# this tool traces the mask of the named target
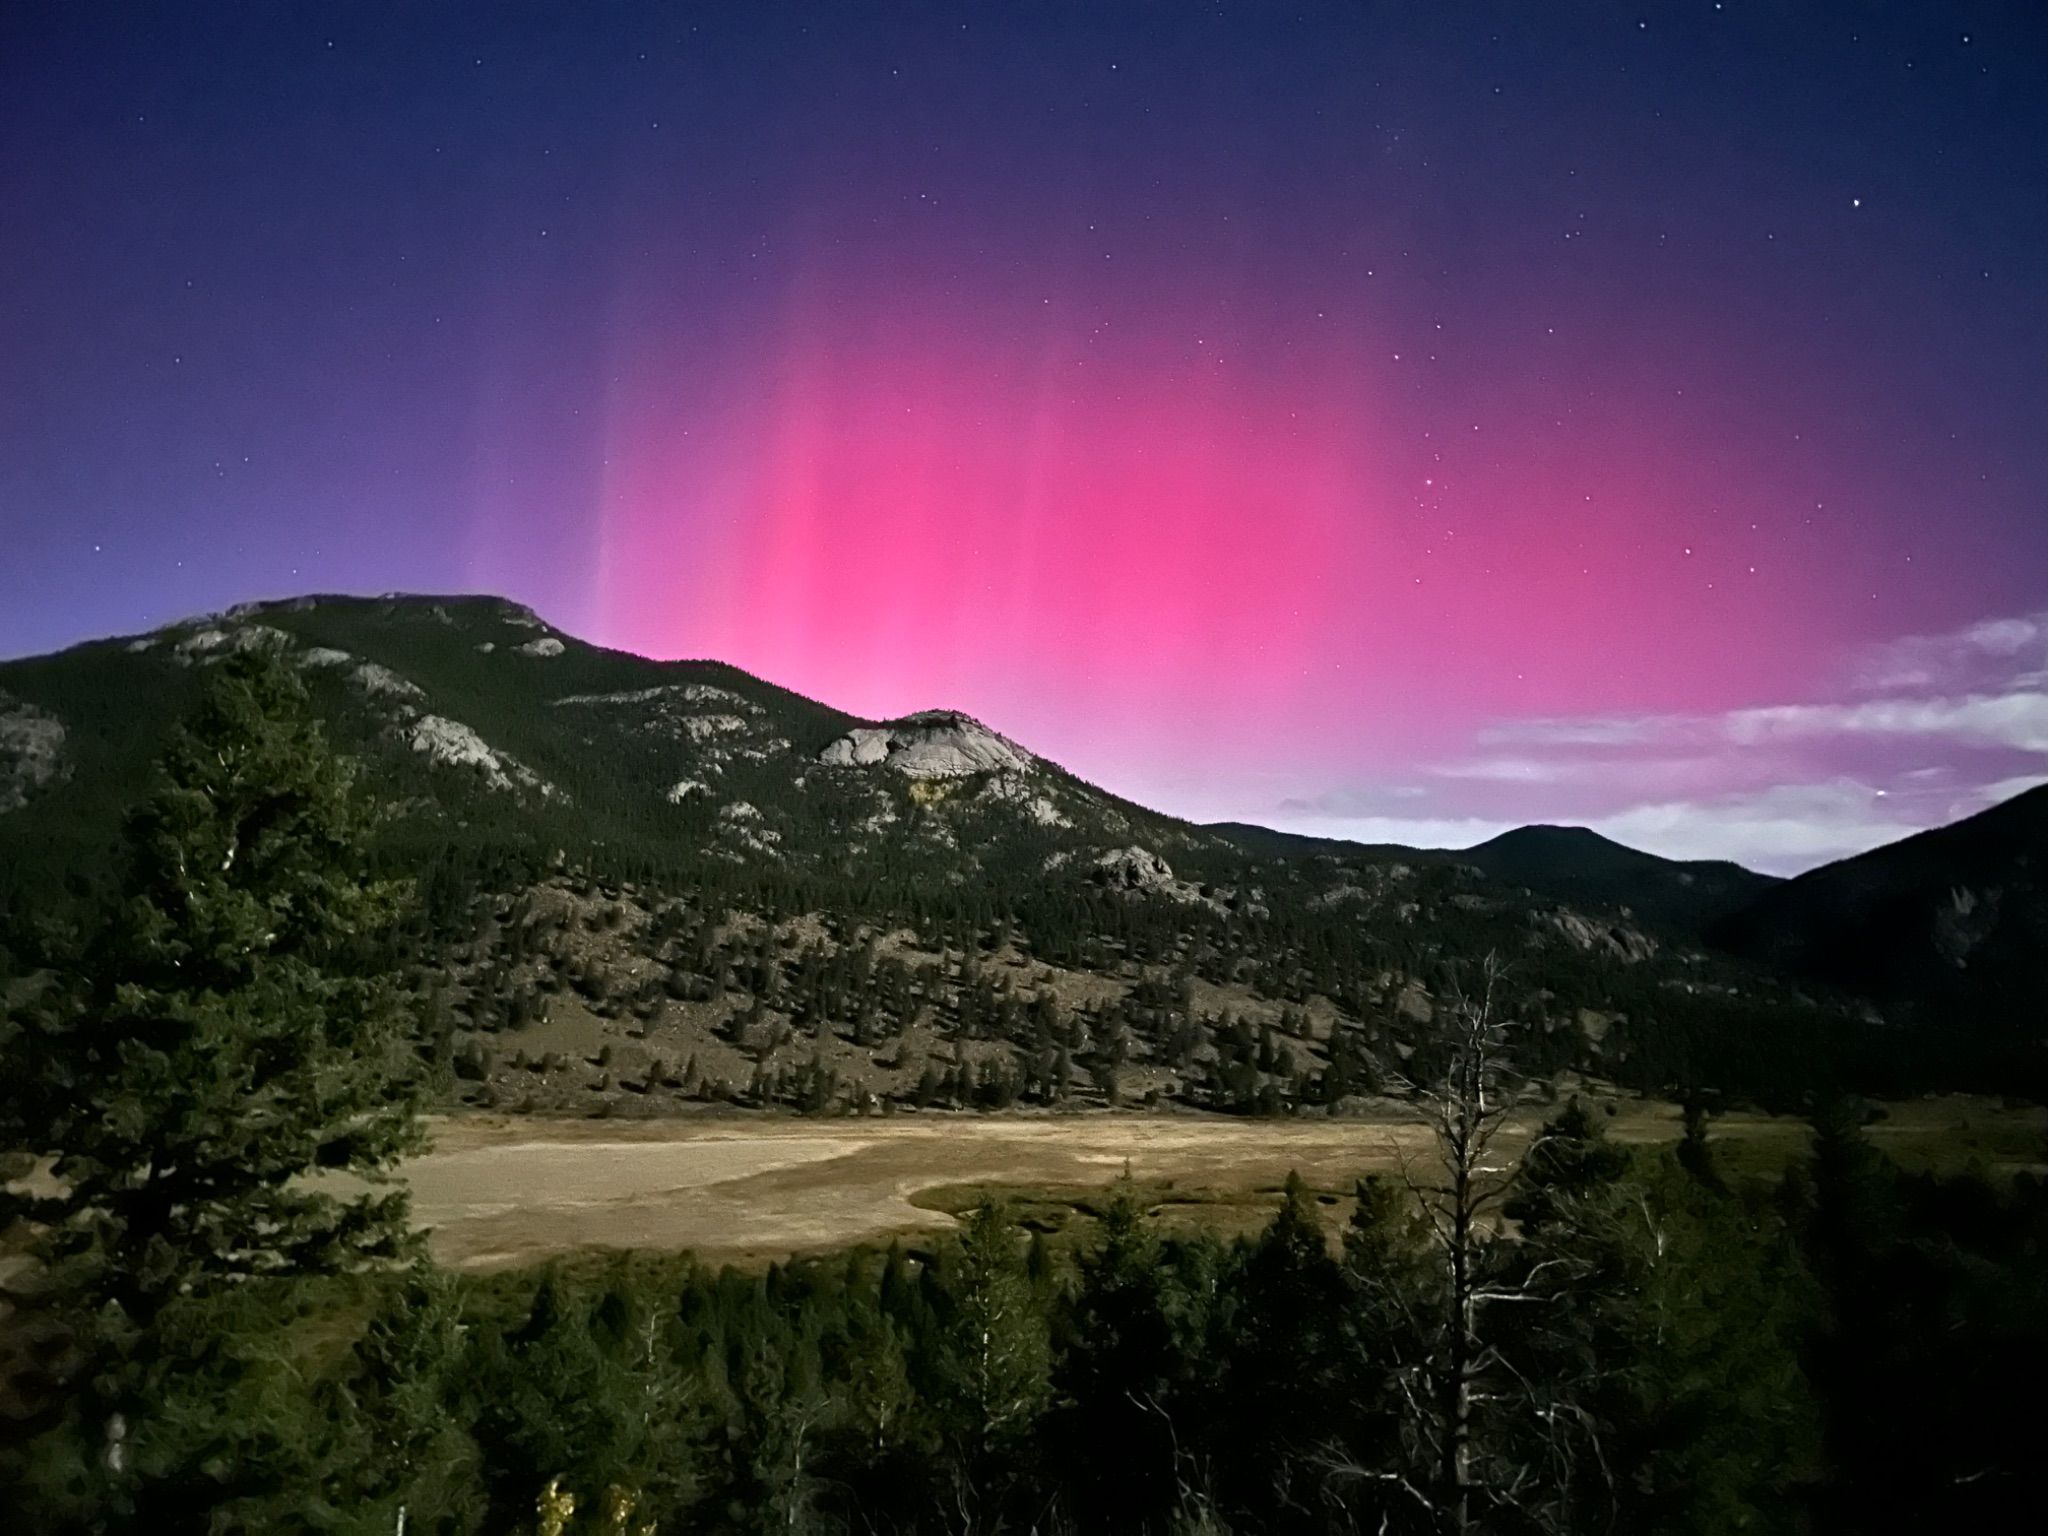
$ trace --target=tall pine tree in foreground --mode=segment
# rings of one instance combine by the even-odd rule
[[[60,1313],[78,1332],[93,1366],[85,1386],[105,1420],[107,1469],[120,1474],[143,1402],[139,1382],[152,1330],[167,1306],[254,1279],[350,1271],[409,1251],[404,1195],[387,1187],[393,1162],[418,1145],[419,1062],[410,1045],[409,997],[391,973],[389,942],[402,906],[400,889],[368,879],[362,860],[370,813],[352,792],[351,764],[329,751],[296,674],[278,658],[241,654],[210,670],[197,706],[160,759],[152,789],[127,820],[123,882],[96,932],[43,959],[35,994],[0,1039],[10,1078],[0,1142],[48,1161],[56,1188],[0,1190],[0,1228],[25,1217],[36,1239],[26,1303]],[[346,1186],[306,1178],[314,1173],[350,1173]]]

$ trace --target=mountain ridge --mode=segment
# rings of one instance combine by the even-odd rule
[[[1487,954],[1507,957],[1529,1064],[1540,1072],[1583,1071],[1662,1090],[1702,1084],[1773,1094],[1856,1069],[1879,1038],[1826,996],[1705,948],[1698,937],[1756,877],[1728,866],[1675,864],[1571,829],[1527,829],[1471,851],[1375,847],[1182,821],[1100,790],[957,710],[868,721],[713,660],[659,661],[583,643],[522,605],[492,596],[282,598],[0,666],[0,784],[19,783],[28,811],[0,811],[0,909],[47,910],[107,863],[121,808],[141,792],[155,745],[220,657],[254,648],[287,662],[385,810],[377,857],[418,880],[426,897],[414,962],[447,979],[452,1015],[442,1054],[472,1062],[465,1091],[561,1111],[595,1093],[610,1110],[636,1112],[696,1075],[689,1093],[763,1105],[816,1100],[815,1074],[831,1075],[830,1104],[903,1103],[941,1081],[946,1102],[1166,1101],[1249,1112],[1330,1108],[1431,1058],[1436,1008]],[[548,1067],[476,1064],[516,1017]],[[629,1088],[596,1061],[601,1045],[647,1059]]]

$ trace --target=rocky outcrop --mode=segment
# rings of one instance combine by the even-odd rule
[[[1998,887],[1974,888],[1956,885],[1936,907],[1932,922],[1932,942],[1936,952],[1947,965],[1960,969],[1968,965],[1971,954],[1995,932],[1998,926],[2004,891]]]
[[[782,838],[780,831],[766,825],[766,818],[758,807],[747,801],[735,801],[722,806],[718,811],[717,833],[729,846],[723,852],[779,858]]]
[[[1175,892],[1179,885],[1170,866],[1161,856],[1145,848],[1133,846],[1105,852],[1094,863],[1096,881],[1114,889],[1133,891]]]
[[[236,604],[226,610],[223,617],[235,621],[246,621],[265,614],[298,613],[313,611],[318,605],[318,598],[312,594],[283,599],[261,600]]]
[[[174,659],[185,665],[199,664],[225,655],[256,650],[283,651],[292,648],[295,643],[292,636],[274,627],[260,624],[240,623],[225,628],[210,626],[196,629],[182,636],[172,647]]]
[[[66,771],[62,751],[67,732],[61,720],[49,713],[0,693],[0,814],[20,808],[34,792],[62,777]]]
[[[541,636],[517,646],[516,650],[518,654],[538,658],[551,658],[561,656],[566,648],[563,641],[553,636]]]
[[[378,663],[364,662],[354,668],[350,675],[353,682],[367,695],[412,701],[419,701],[425,698],[424,691],[408,679]]]
[[[562,696],[551,701],[556,707],[624,707],[677,704],[721,706],[727,713],[740,712],[756,715],[761,713],[760,707],[733,691],[706,684],[665,684],[630,690]]]
[[[1168,862],[1156,852],[1143,846],[1132,845],[1098,854],[1089,870],[1094,881],[1110,890],[1130,895],[1158,896],[1186,904],[1205,906],[1221,916],[1266,914],[1262,890],[1243,892],[1233,888],[1194,883],[1176,876]]]
[[[678,722],[681,729],[692,741],[703,741],[713,737],[733,735],[749,730],[749,722],[740,716],[728,714],[689,715]]]
[[[1039,827],[1062,829],[1073,827],[1073,822],[1050,797],[1019,776],[1005,774],[994,777],[980,796],[983,801],[1004,804],[1012,807]]]
[[[1029,752],[966,715],[951,711],[928,711],[875,727],[858,727],[829,744],[819,755],[819,762],[830,767],[883,767],[917,780],[956,777],[985,772],[1024,772],[1034,767],[1037,761]]]
[[[491,747],[473,728],[459,721],[432,714],[424,714],[411,721],[405,736],[412,749],[445,766],[471,769],[478,772],[488,786],[503,793],[524,789],[551,795],[554,790],[518,760]]]
[[[1622,924],[1601,921],[1567,909],[1558,909],[1542,915],[1537,919],[1561,934],[1577,948],[1584,951],[1602,953],[1627,964],[1641,963],[1654,957],[1659,949],[1657,942],[1645,933]]]
[[[762,707],[731,690],[700,683],[658,685],[635,689],[561,696],[549,702],[551,708],[604,717],[651,738],[669,738],[687,744],[686,765],[702,772],[718,773],[739,760],[763,762],[787,749],[787,743],[779,738],[763,738],[767,728]]]

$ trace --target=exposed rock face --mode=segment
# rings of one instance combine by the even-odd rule
[[[1093,861],[1092,876],[1100,885],[1125,894],[1162,897],[1187,904],[1204,906],[1225,917],[1239,912],[1266,913],[1262,891],[1241,892],[1235,889],[1196,883],[1177,877],[1164,857],[1149,849],[1135,845],[1104,852]]]
[[[1561,908],[1546,915],[1548,923],[1580,950],[1603,952],[1627,964],[1641,963],[1655,956],[1659,947],[1656,941],[1644,933],[1621,924],[1608,923]]]
[[[367,694],[413,701],[424,700],[425,694],[417,685],[390,669],[374,662],[365,662],[355,667],[351,675],[352,681]]]
[[[61,754],[67,730],[56,716],[0,693],[0,814],[23,806],[33,792],[63,776],[65,768]]]
[[[826,746],[818,760],[833,767],[886,767],[914,779],[957,777],[982,772],[1023,772],[1037,763],[1033,755],[966,715],[951,711],[926,711],[882,726],[857,728]]]
[[[192,665],[232,653],[259,650],[288,650],[295,644],[291,635],[268,625],[241,623],[228,627],[203,627],[184,635],[173,647],[173,655],[181,664]]]
[[[1958,886],[1951,890],[1946,900],[1937,905],[1932,922],[1932,937],[1934,948],[1944,962],[1959,969],[1968,966],[1970,955],[1997,929],[2004,892],[1998,887],[1975,888]]]
[[[685,717],[679,723],[682,731],[694,741],[701,741],[715,736],[728,735],[745,732],[749,729],[748,721],[736,715],[724,714],[712,714]]]
[[[494,750],[476,731],[464,723],[433,714],[425,714],[410,722],[406,738],[411,747],[443,765],[476,769],[490,788],[507,792],[524,788],[548,794],[553,789],[510,755]]]
[[[750,714],[760,714],[760,707],[733,691],[706,684],[666,684],[632,690],[562,696],[552,701],[555,706],[576,707],[620,707],[677,702],[688,704],[715,704]]]
[[[1141,847],[1132,846],[1102,854],[1095,862],[1096,878],[1102,883],[1118,889],[1130,890],[1175,891],[1178,885],[1171,867],[1157,854]]]
[[[1414,878],[1414,867],[1404,863],[1388,863],[1359,869],[1310,900],[1310,906],[1327,910],[1338,908],[1349,903],[1376,904],[1387,898],[1397,886]]]
[[[253,601],[237,604],[227,609],[223,617],[238,621],[244,621],[268,613],[295,613],[311,611],[317,607],[319,599],[311,594],[291,598]]]
[[[980,798],[986,801],[1010,804],[1039,826],[1050,828],[1070,828],[1074,823],[1047,795],[1032,787],[1029,781],[1012,775],[1000,775],[990,781]]]
[[[769,728],[764,707],[735,691],[704,682],[661,684],[628,690],[564,695],[548,701],[551,708],[605,720],[615,728],[623,726],[650,739],[671,738],[687,747],[680,766],[694,770],[697,775],[721,773],[739,761],[762,763],[789,750],[786,739],[766,735]]]
[[[563,641],[553,636],[541,636],[515,647],[519,654],[539,658],[550,658],[562,655],[566,648]]]
[[[744,800],[723,805],[718,812],[718,834],[731,846],[723,851],[774,857],[779,857],[777,846],[781,841],[781,832],[765,825],[765,817],[758,807]]]

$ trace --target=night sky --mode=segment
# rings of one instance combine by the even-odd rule
[[[572,634],[658,656],[716,657],[864,715],[958,706],[1104,786],[1171,811],[1370,839],[1463,845],[1519,821],[1581,821],[1650,850],[1791,870],[1969,811],[2048,777],[2048,6],[2000,4],[1058,3],[43,5],[0,5],[0,654],[22,654],[296,591],[490,590],[528,601]]]

